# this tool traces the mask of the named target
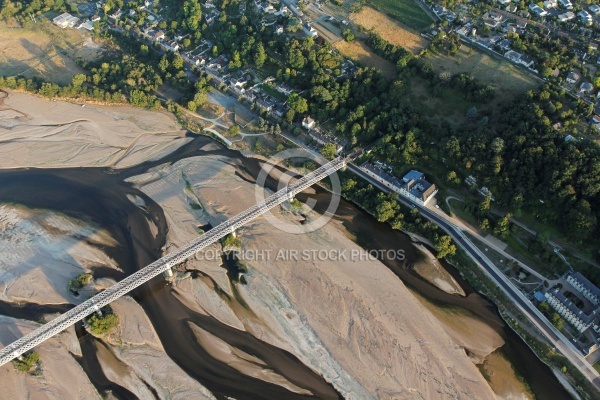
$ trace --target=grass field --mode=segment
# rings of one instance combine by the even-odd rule
[[[368,4],[408,26],[414,29],[421,30],[425,29],[431,25],[434,22],[428,14],[413,0],[369,0]]]
[[[339,50],[341,54],[365,66],[377,68],[388,80],[392,80],[396,75],[396,68],[394,64],[373,53],[370,48],[359,40],[357,40],[352,42],[340,41],[334,44],[334,47]]]
[[[361,11],[350,16],[351,21],[369,30],[372,29],[384,39],[393,44],[401,46],[414,53],[417,54],[428,45],[428,41],[422,37],[413,29],[403,26],[396,20],[370,7],[364,7]]]
[[[55,26],[51,22],[39,19],[37,23],[30,22],[23,28],[10,25],[4,22],[0,22],[0,75],[21,75],[27,78],[37,76],[46,80],[62,84],[70,83],[72,76],[83,71],[73,60],[74,57],[91,58],[95,57],[99,49],[89,38],[89,34],[77,30],[69,29],[63,30]]]
[[[507,61],[496,58],[464,45],[462,45],[455,57],[448,56],[441,54],[432,54],[426,58],[432,62],[437,72],[449,71],[452,74],[467,72],[471,74],[482,83],[493,85],[497,90],[500,95],[504,93],[513,94],[522,93],[539,85],[538,81],[528,73],[516,67]]]

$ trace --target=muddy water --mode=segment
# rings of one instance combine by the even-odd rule
[[[205,138],[198,138],[166,158],[117,172],[98,168],[0,171],[0,201],[23,204],[29,207],[56,210],[77,217],[90,218],[100,226],[110,231],[119,243],[119,247],[103,249],[119,262],[127,274],[141,268],[157,258],[164,243],[167,226],[162,209],[144,194],[123,183],[125,178],[145,172],[149,167],[195,155],[219,154],[230,158],[232,164],[236,165],[239,175],[251,180],[258,172],[258,161],[243,158],[239,153],[227,150],[201,151],[199,147],[212,142]],[[311,391],[319,398],[332,399],[341,397],[331,386],[291,354],[227,326],[212,318],[200,315],[182,305],[172,294],[160,277],[135,290],[133,294],[150,318],[169,356],[182,368],[219,397],[230,396],[240,399],[300,399],[309,397],[294,394],[278,386],[248,377],[213,359],[198,344],[188,325],[189,321],[214,334],[230,344],[265,360],[271,368],[295,384]],[[391,229],[349,203],[342,201],[336,216],[360,245],[368,249],[404,249],[406,262],[385,261],[386,265],[409,287],[440,306],[453,306],[466,309],[502,334],[507,343],[503,350],[520,374],[528,383],[538,398],[566,399],[570,398],[551,372],[501,320],[494,305],[478,294],[448,265],[444,265],[454,276],[468,294],[465,298],[449,295],[414,274],[407,268],[418,256],[418,252],[410,245],[408,236]],[[82,335],[83,365],[97,387],[112,391],[119,397],[130,397],[123,388],[110,384],[98,369],[94,342]],[[41,309],[12,309],[10,304],[1,304],[0,312],[34,320]],[[143,198],[147,206],[148,212],[141,211],[127,199],[126,194],[134,194]],[[146,219],[152,221],[160,230],[156,238],[150,232]],[[319,195],[319,199],[326,202],[328,195]]]

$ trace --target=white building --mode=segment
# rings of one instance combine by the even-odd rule
[[[586,11],[584,10],[582,10],[577,13],[577,15],[578,17],[581,22],[586,25],[591,25],[592,23],[592,15]]]
[[[68,28],[66,27],[72,28],[79,20],[79,18],[75,17],[68,13],[63,13],[53,19],[53,23],[63,29]]]
[[[302,122],[302,126],[306,129],[309,130],[314,128],[316,124],[316,121],[309,116],[308,116],[304,118]]]
[[[560,22],[565,22],[571,20],[575,18],[575,14],[573,12],[569,11],[559,15],[558,14],[558,18]]]
[[[544,293],[545,294],[548,304],[562,317],[569,323],[577,329],[577,331],[581,333],[591,326],[594,315],[593,314],[591,319],[590,316],[584,313],[580,310],[569,300],[556,289]]]

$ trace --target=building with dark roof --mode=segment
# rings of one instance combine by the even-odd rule
[[[600,289],[592,283],[585,277],[581,273],[577,272],[573,272],[567,276],[566,281],[570,284],[586,298],[594,305],[597,306],[600,302]]]

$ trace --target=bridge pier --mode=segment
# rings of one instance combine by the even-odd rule
[[[172,268],[168,268],[168,269],[164,271],[163,275],[165,279],[169,281],[173,279],[174,275]]]
[[[235,238],[237,237],[236,232],[236,230],[232,227],[230,231],[230,233],[234,239]]]

